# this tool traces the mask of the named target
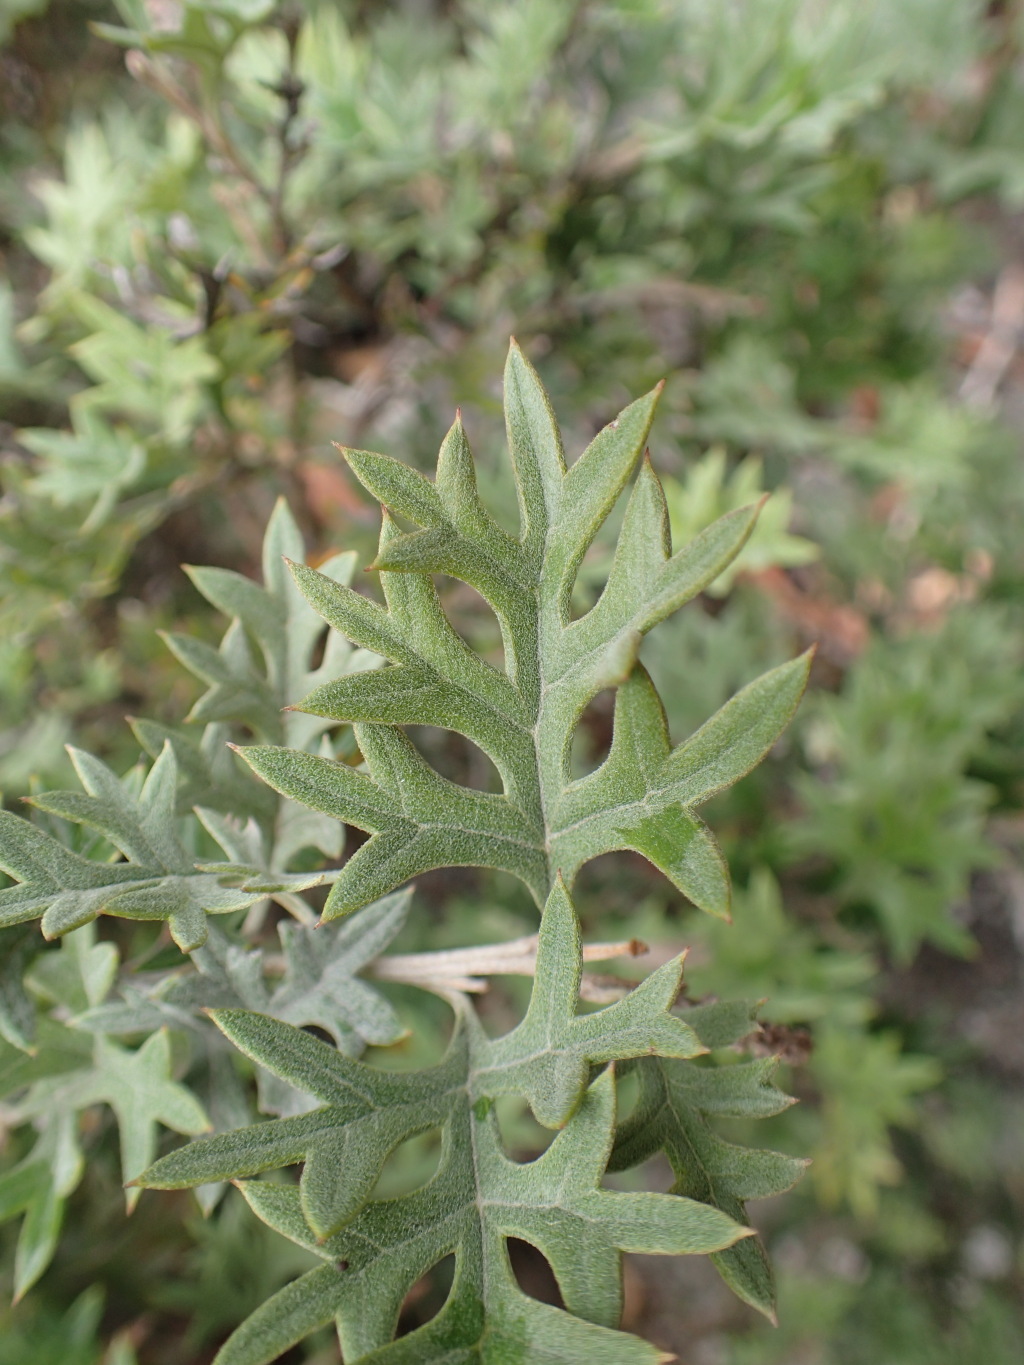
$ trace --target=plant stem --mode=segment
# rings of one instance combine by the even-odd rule
[[[367,973],[377,979],[415,985],[442,994],[458,991],[480,994],[489,990],[488,977],[498,975],[533,975],[536,967],[538,936],[534,934],[501,944],[482,945],[470,948],[379,957],[370,965]],[[626,941],[583,945],[583,962],[601,962],[627,956],[637,956],[648,952],[647,945],[636,939]],[[581,997],[599,1002],[620,997],[629,991],[629,983],[616,981],[611,978],[585,976],[581,985]]]

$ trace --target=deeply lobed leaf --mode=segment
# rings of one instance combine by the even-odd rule
[[[155,1156],[158,1124],[188,1135],[209,1130],[209,1119],[194,1095],[176,1080],[172,1071],[170,1042],[167,1030],[158,1030],[135,1052],[101,1038],[95,1040],[45,1015],[36,1021],[32,1056],[0,1042],[0,1094],[7,1126],[33,1123],[38,1133],[28,1154],[0,1175],[0,1222],[22,1216],[15,1257],[14,1294],[19,1299],[43,1273],[54,1255],[67,1199],[82,1179],[86,1163],[80,1144],[80,1113],[99,1105],[110,1106],[118,1122],[124,1179],[139,1173]],[[117,969],[117,954],[112,944],[96,942],[92,925],[67,935],[58,951],[45,954],[33,965],[29,984],[34,997],[58,1002],[62,1009],[96,1006],[106,996]],[[136,1204],[140,1191],[132,1188],[126,1196],[129,1210]]]
[[[555,418],[536,373],[513,342],[505,375],[506,423],[520,506],[521,536],[512,539],[493,521],[479,497],[469,445],[458,419],[442,445],[434,483],[388,456],[346,450],[353,472],[385,508],[377,559],[385,606],[320,572],[292,564],[298,588],[333,629],[387,661],[382,670],[352,672],[313,688],[300,708],[318,717],[352,721],[366,771],[279,747],[257,746],[241,751],[251,766],[277,790],[371,834],[336,880],[323,913],[326,920],[343,915],[422,872],[438,866],[479,865],[510,871],[525,882],[541,905],[559,872],[570,882],[582,863],[604,852],[631,848],[649,858],[695,903],[713,914],[728,915],[729,888],[724,859],[694,808],[743,775],[768,751],[791,716],[807,680],[808,654],[750,684],[686,743],[672,747],[660,703],[636,655],[645,633],[711,583],[741,550],[756,520],[758,506],[729,512],[687,546],[671,554],[665,499],[649,461],[644,460],[631,492],[608,583],[594,608],[577,621],[569,618],[569,597],[582,557],[637,466],[653,416],[658,390],[628,406],[567,469]],[[399,727],[416,723],[464,733],[493,759],[504,785],[500,796],[463,789],[434,772]],[[505,672],[494,669],[472,652],[445,617],[432,578],[435,573],[459,577],[476,588],[494,608],[504,639]],[[568,769],[572,736],[587,704],[606,687],[618,687],[612,752],[598,771],[573,783]],[[421,528],[403,532],[396,515]]]
[[[259,1216],[328,1263],[281,1291],[238,1329],[219,1354],[218,1365],[265,1365],[316,1327],[336,1319],[345,1359],[519,1361],[528,1359],[654,1361],[653,1349],[613,1331],[621,1306],[619,1258],[623,1250],[668,1254],[718,1251],[749,1235],[749,1228],[708,1201],[673,1195],[627,1194],[599,1188],[613,1139],[615,1093],[611,1061],[654,1054],[685,1058],[706,1050],[696,1030],[670,1010],[679,989],[681,960],[667,964],[630,997],[592,1014],[576,1015],[581,955],[575,912],[560,881],[547,900],[542,922],[533,995],[525,1020],[504,1038],[489,1040],[464,1001],[457,1005],[457,1030],[444,1060],[428,1072],[386,1073],[353,1060],[287,1024],[245,1011],[217,1011],[215,1021],[233,1042],[262,1065],[321,1100],[321,1109],[192,1143],[163,1158],[139,1179],[146,1187],[177,1188],[304,1163],[298,1187],[244,1180],[241,1191]],[[442,1130],[441,1166],[426,1186],[402,1199],[369,1199],[387,1155],[410,1136],[436,1127]],[[492,1101],[506,1092],[525,1095],[538,1119],[561,1130],[544,1156],[524,1166],[509,1159],[503,1149]],[[436,1263],[454,1252],[457,1269],[452,1294],[437,1318],[406,1340],[392,1342],[399,1309],[409,1287]],[[524,1298],[512,1275],[505,1242],[511,1236],[531,1241],[550,1260],[561,1288],[568,1314]]]
[[[782,1194],[799,1179],[807,1163],[772,1151],[747,1149],[722,1141],[707,1122],[710,1117],[757,1118],[778,1114],[794,1102],[771,1083],[779,1059],[770,1058],[712,1068],[659,1056],[643,1058],[637,1064],[641,1089],[635,1109],[617,1133],[608,1169],[622,1170],[641,1163],[660,1150],[668,1156],[676,1178],[671,1191],[714,1206],[740,1222],[745,1218],[744,1200]],[[759,1239],[752,1237],[711,1255],[725,1282],[742,1298],[774,1321],[774,1289],[770,1264]],[[730,1004],[699,1007],[683,1014],[709,1046],[722,1047],[738,1041],[753,1028],[752,1011]]]
[[[735,1009],[675,1013],[682,959],[666,964],[616,1005],[577,1015],[582,944],[566,886],[586,860],[613,849],[639,850],[704,910],[727,915],[730,891],[723,858],[695,808],[748,771],[772,745],[798,702],[810,663],[807,655],[752,682],[683,744],[672,747],[660,701],[637,655],[644,634],[709,584],[743,547],[759,509],[733,511],[673,555],[661,487],[645,459],[632,490],[606,588],[591,611],[571,621],[569,600],[582,557],[637,467],[658,393],[634,402],[567,468],[551,408],[534,372],[514,345],[506,373],[506,417],[522,517],[518,540],[496,526],[477,494],[471,453],[459,422],[445,438],[434,483],[385,456],[348,451],[351,467],[385,507],[377,560],[385,606],[351,590],[351,555],[314,569],[283,561],[301,555],[301,537],[281,504],[267,529],[263,587],[221,570],[192,570],[199,591],[233,618],[219,650],[176,636],[173,651],[210,686],[192,716],[207,725],[200,741],[142,722],[137,731],[157,757],[141,791],[86,754],[74,755],[85,791],[38,796],[41,810],[99,832],[121,861],[82,857],[27,821],[1,817],[0,860],[21,883],[0,894],[0,926],[39,916],[51,938],[105,913],[167,920],[179,947],[195,951],[207,940],[206,915],[259,906],[272,894],[304,924],[280,929],[286,977],[271,991],[259,956],[215,932],[186,979],[106,1005],[108,955],[96,944],[76,1022],[97,1032],[90,1060],[59,1061],[20,1098],[16,1118],[41,1122],[40,1144],[0,1184],[0,1214],[25,1213],[19,1285],[37,1278],[52,1253],[64,1198],[82,1172],[66,1115],[105,1102],[118,1114],[126,1177],[152,1159],[157,1121],[191,1135],[209,1126],[203,1105],[171,1077],[167,1023],[191,1030],[206,1048],[205,1097],[216,1122],[249,1109],[212,1030],[194,1017],[201,1000],[227,1038],[259,1064],[262,1106],[285,1116],[189,1143],[130,1182],[130,1204],[141,1186],[205,1188],[235,1178],[260,1217],[327,1262],[267,1302],[223,1347],[218,1365],[262,1365],[334,1317],[347,1360],[656,1361],[657,1351],[618,1332],[621,1251],[712,1253],[740,1296],[771,1312],[768,1264],[743,1222],[742,1199],[785,1188],[800,1166],[774,1153],[741,1153],[712,1134],[706,1114],[768,1112],[779,1097],[763,1065],[709,1071],[687,1060],[737,1037]],[[339,822],[352,822],[372,835],[337,875],[323,917],[334,920],[434,866],[484,865],[512,871],[544,906],[531,1006],[506,1037],[490,1040],[464,1000],[446,1059],[426,1073],[380,1072],[353,1059],[366,1042],[393,1042],[400,1030],[390,1006],[355,975],[402,922],[385,900],[330,935],[311,933],[301,891],[323,878],[284,870],[300,847],[341,852]],[[463,733],[492,756],[504,783],[500,796],[462,788],[436,774],[400,727],[433,724]],[[447,622],[432,579],[437,572],[465,579],[494,606],[505,642],[504,672],[479,659]],[[409,1138],[436,1128],[442,1132],[441,1167],[423,1189],[396,1201],[371,1199],[386,1158]],[[617,688],[612,751],[596,772],[572,782],[568,762],[573,733],[588,702],[604,687]],[[501,1095],[523,1096],[540,1122],[559,1131],[547,1153],[525,1167],[507,1159],[492,1106]],[[407,1339],[392,1341],[401,1301],[413,1283],[449,1253],[457,1259],[453,1291],[438,1317]],[[532,1242],[553,1265],[568,1312],[530,1301],[516,1286],[505,1245],[512,1236]],[[627,1194],[599,1187],[606,1166],[640,1160],[663,1146],[678,1175],[672,1195]],[[261,740],[243,755],[285,800],[244,796],[221,747],[233,723]],[[614,1143],[615,1063],[640,1066],[641,1106]],[[179,819],[200,794],[196,815],[229,861],[193,863]],[[352,721],[364,765],[337,762],[324,733],[337,721]],[[23,1000],[7,989],[0,1016],[17,1047],[30,1046]],[[297,1187],[251,1181],[260,1172],[302,1163]],[[109,1033],[156,1030],[135,1053],[109,1041]],[[297,1024],[327,1029],[337,1046],[328,1048]],[[326,620],[329,628],[322,665],[311,665]],[[280,709],[305,690],[301,710]]]
[[[316,916],[300,893],[324,880],[320,874],[288,873],[287,867],[298,851],[312,846],[331,858],[342,853],[342,830],[336,822],[267,793],[225,750],[229,721],[257,735],[307,748],[320,746],[328,720],[281,709],[299,693],[349,668],[373,669],[377,656],[354,651],[345,638],[328,629],[299,591],[284,565],[284,557],[304,553],[301,534],[283,499],[278,501],[264,539],[264,586],[224,569],[192,568],[192,580],[211,603],[234,617],[219,650],[184,635],[168,639],[178,659],[210,685],[189,719],[207,722],[200,738],[147,721],[135,721],[136,734],[155,760],[140,793],[87,752],[70,750],[84,792],[47,792],[33,798],[33,804],[50,814],[98,831],[120,851],[125,861],[99,861],[73,853],[52,836],[9,813],[0,811],[0,865],[22,884],[0,891],[0,928],[41,917],[45,937],[58,937],[102,914],[138,919],[165,919],[181,951],[191,952],[207,940],[207,917],[265,905],[271,896],[302,922],[311,924]],[[191,818],[191,808],[228,857],[226,862],[198,864],[185,848],[198,836],[175,817]],[[332,557],[321,568],[326,580],[348,581],[356,559],[351,552]],[[323,659],[315,670],[310,661],[323,640]],[[0,1029],[6,1016],[0,994]]]
[[[391,1045],[407,1033],[387,998],[359,973],[386,948],[406,920],[411,892],[399,892],[367,907],[343,923],[314,930],[284,920],[278,927],[283,971],[272,984],[266,978],[267,960],[263,952],[234,942],[215,928],[181,971],[165,975],[147,990],[128,978],[120,983],[120,999],[92,1005],[74,1018],[74,1026],[105,1035],[146,1034],[163,1027],[185,1031],[206,1057],[208,1095],[203,1097],[214,1117],[242,1108],[242,1116],[217,1127],[234,1127],[250,1117],[243,1095],[231,1101],[241,1085],[222,1061],[231,1048],[209,1019],[210,1010],[247,1008],[299,1026],[321,1028],[347,1056],[358,1056],[367,1045]],[[259,1108],[264,1113],[300,1113],[310,1107],[310,1097],[263,1069],[258,1072]]]
[[[139,920],[166,919],[175,942],[186,953],[201,945],[206,939],[206,916],[229,913],[261,901],[266,890],[247,891],[240,884],[249,869],[235,869],[235,876],[198,869],[176,834],[177,764],[170,744],[166,744],[137,796],[99,760],[78,750],[71,750],[85,792],[50,792],[31,799],[42,810],[101,832],[125,856],[122,862],[97,861],[71,851],[51,835],[9,812],[0,812],[0,866],[20,883],[0,891],[0,926],[13,925],[41,917],[44,937],[57,938],[93,920],[101,913]],[[303,879],[305,886],[321,879],[315,876]]]

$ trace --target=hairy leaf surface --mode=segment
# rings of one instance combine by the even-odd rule
[[[312,747],[332,721],[285,709],[297,698],[339,674],[372,668],[376,657],[355,651],[344,636],[328,628],[320,665],[313,669],[312,658],[325,633],[325,624],[298,589],[284,561],[303,561],[305,550],[302,536],[285,501],[279,498],[267,527],[262,554],[263,586],[234,571],[211,567],[188,567],[186,571],[200,593],[233,621],[218,652],[189,636],[169,635],[165,639],[182,663],[210,686],[190,712],[190,719],[207,722],[247,720],[262,738],[304,749]],[[355,569],[356,553],[349,551],[335,555],[320,565],[319,572],[330,581],[348,585]],[[259,660],[253,655],[253,644],[259,652]]]
[[[299,1026],[324,1029],[344,1054],[357,1057],[367,1045],[390,1045],[406,1033],[392,1006],[374,985],[357,974],[385,950],[406,919],[411,892],[399,892],[367,907],[344,922],[314,930],[285,921],[277,927],[283,948],[281,970],[273,982],[268,980],[265,954],[233,942],[214,928],[183,970],[163,977],[147,989],[128,978],[120,984],[120,999],[92,1006],[72,1019],[76,1027],[99,1033],[131,1035],[168,1027],[188,1032],[207,1054],[210,1084],[219,1092],[206,1100],[214,1118],[226,1086],[237,1089],[237,1080],[217,1063],[229,1047],[220,1031],[210,1023],[209,1010],[247,1008]],[[260,1109],[267,1113],[289,1113],[307,1110],[314,1101],[263,1068],[258,1071]]]
[[[666,964],[626,999],[590,1014],[576,1014],[581,964],[578,923],[560,881],[548,899],[541,926],[534,993],[526,1017],[508,1036],[491,1041],[460,997],[456,1033],[444,1061],[426,1072],[398,1073],[372,1069],[281,1022],[243,1011],[217,1012],[216,1023],[248,1055],[322,1101],[321,1109],[192,1143],[155,1163],[139,1183],[174,1189],[304,1163],[298,1187],[246,1180],[242,1193],[263,1219],[322,1257],[327,1264],[279,1292],[239,1329],[218,1355],[219,1365],[264,1365],[319,1326],[336,1319],[346,1360],[556,1360],[655,1361],[657,1351],[613,1332],[621,1307],[620,1254],[623,1249],[668,1254],[719,1250],[750,1234],[742,1223],[706,1202],[673,1196],[620,1193],[598,1188],[614,1135],[614,1084],[610,1061],[656,1053],[689,1058],[705,1050],[695,1030],[670,1011],[679,989],[681,959]],[[399,1199],[376,1201],[370,1197],[387,1155],[409,1137],[438,1127],[443,1133],[439,1172],[421,1189]],[[509,1160],[502,1147],[492,1100],[505,1093],[523,1094],[541,1123],[561,1129],[546,1154],[525,1166]],[[436,1319],[409,1338],[392,1343],[399,1307],[412,1283],[452,1252],[458,1265],[450,1299]],[[532,1242],[550,1260],[569,1314],[525,1298],[512,1276],[505,1241],[512,1236]]]
[[[647,1057],[636,1062],[641,1090],[634,1112],[618,1130],[608,1169],[621,1170],[641,1163],[661,1149],[669,1157],[675,1176],[673,1192],[714,1206],[740,1222],[745,1220],[744,1200],[782,1194],[798,1180],[807,1163],[772,1151],[747,1149],[722,1141],[707,1121],[709,1117],[758,1118],[780,1113],[794,1102],[771,1083],[778,1063],[777,1057],[715,1067],[664,1057]],[[725,1281],[742,1298],[774,1321],[775,1298],[770,1263],[758,1238],[749,1238],[711,1256]],[[753,1011],[730,1004],[698,1007],[682,1014],[710,1046],[723,1047],[739,1040],[753,1028]]]
[[[519,499],[521,534],[515,540],[498,527],[479,498],[473,462],[460,420],[442,445],[434,482],[390,457],[363,451],[344,452],[355,474],[385,509],[377,559],[384,607],[325,573],[293,564],[294,580],[310,604],[338,633],[388,661],[382,670],[352,672],[313,687],[299,709],[318,718],[353,721],[365,771],[323,757],[263,745],[242,751],[255,770],[280,792],[372,834],[334,882],[324,918],[341,916],[434,866],[475,865],[504,869],[523,879],[541,905],[559,871],[570,883],[580,865],[603,852],[632,848],[650,859],[696,904],[716,915],[729,913],[728,874],[715,840],[693,809],[758,763],[787,723],[804,688],[807,655],[755,681],[684,744],[672,747],[659,700],[636,657],[644,634],[706,587],[738,554],[754,526],[758,506],[729,513],[672,555],[664,497],[650,463],[644,459],[632,489],[608,582],[596,605],[578,621],[569,619],[570,594],[582,557],[638,465],[659,390],[629,405],[568,468],[553,413],[535,372],[513,343],[505,373],[506,425]],[[490,755],[504,783],[501,796],[469,790],[438,776],[399,727],[414,723],[461,732]],[[494,609],[504,638],[504,672],[476,656],[447,621],[433,583],[434,573],[459,577],[479,591]],[[619,687],[612,752],[598,772],[571,782],[568,757],[574,732],[588,702],[607,687]],[[403,532],[398,517],[420,528]]]
[[[70,850],[51,835],[11,813],[0,811],[0,866],[20,883],[0,891],[0,927],[42,917],[43,936],[56,939],[104,914],[139,920],[167,920],[173,939],[183,951],[190,951],[206,941],[206,915],[227,914],[262,900],[271,888],[293,891],[322,881],[320,874],[264,880],[251,892],[244,885],[256,869],[221,865],[210,871],[197,866],[178,837],[176,811],[177,764],[170,744],[166,744],[137,795],[101,761],[80,750],[70,750],[84,792],[50,792],[32,798],[32,804],[49,813],[100,832],[125,857],[123,861],[97,861]]]

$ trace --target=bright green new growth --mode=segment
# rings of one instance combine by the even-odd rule
[[[250,1181],[240,1186],[249,1204],[263,1220],[322,1257],[327,1264],[280,1291],[239,1328],[217,1356],[217,1365],[265,1365],[317,1327],[337,1318],[342,1349],[348,1361],[555,1361],[654,1362],[660,1355],[640,1341],[613,1332],[621,1310],[620,1253],[625,1250],[667,1254],[718,1252],[749,1236],[739,1209],[725,1213],[705,1199],[598,1189],[613,1141],[615,1093],[611,1067],[591,1083],[594,1067],[638,1056],[693,1057],[707,1050],[697,1031],[670,1010],[679,991],[682,958],[667,963],[622,1001],[590,1014],[576,1015],[582,957],[578,923],[564,886],[556,884],[543,913],[532,1002],[523,1021],[504,1038],[488,1040],[464,998],[456,999],[457,1026],[448,1054],[435,1069],[414,1073],[383,1072],[349,1059],[294,1027],[245,1011],[216,1012],[217,1025],[253,1060],[321,1101],[323,1109],[191,1143],[159,1161],[139,1179],[148,1187],[181,1188],[304,1162],[299,1186]],[[398,1199],[374,1201],[369,1198],[387,1156],[408,1137],[440,1126],[443,1132],[440,1170],[422,1189]],[[507,1093],[525,1096],[541,1122],[562,1129],[544,1156],[525,1165],[509,1160],[503,1149],[491,1101]],[[457,1257],[454,1288],[439,1316],[411,1336],[391,1344],[401,1302],[415,1281],[451,1252]],[[504,1244],[507,1237],[521,1237],[537,1246],[553,1265],[569,1313],[529,1300],[516,1286]]]
[[[372,834],[336,879],[324,910],[326,920],[348,913],[428,869],[468,864],[504,869],[522,878],[542,905],[558,873],[570,884],[581,864],[605,852],[630,848],[649,858],[696,904],[714,915],[729,915],[729,877],[719,847],[694,808],[750,770],[766,753],[790,718],[805,685],[809,655],[775,669],[747,687],[685,743],[671,747],[661,704],[637,656],[644,634],[711,583],[739,552],[755,524],[757,506],[729,513],[672,555],[664,497],[649,461],[644,460],[631,493],[607,586],[595,607],[579,620],[570,620],[570,592],[583,555],[640,461],[659,390],[635,402],[601,432],[568,470],[554,416],[536,373],[513,342],[505,374],[506,423],[523,527],[518,541],[498,527],[479,498],[471,454],[459,419],[444,440],[434,483],[392,458],[363,451],[344,452],[354,472],[385,508],[377,560],[387,608],[302,564],[291,567],[306,598],[338,632],[390,662],[381,670],[356,672],[316,687],[299,706],[303,712],[353,723],[366,772],[316,755],[263,746],[242,750],[247,760],[275,789]],[[398,726],[429,724],[461,732],[489,755],[503,779],[503,795],[468,790],[437,775]],[[458,577],[478,590],[494,609],[503,635],[506,672],[495,670],[471,651],[446,620],[430,575],[437,573]],[[571,740],[585,707],[601,690],[618,686],[612,751],[599,770],[575,782],[568,777]],[[403,533],[395,514],[422,528]]]

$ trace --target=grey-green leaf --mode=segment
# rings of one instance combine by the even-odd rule
[[[744,1200],[778,1194],[793,1186],[807,1163],[770,1151],[741,1148],[719,1139],[707,1121],[710,1116],[757,1118],[777,1113],[793,1102],[771,1083],[777,1059],[710,1068],[686,1061],[647,1057],[637,1064],[641,1092],[634,1112],[619,1129],[608,1169],[627,1169],[663,1149],[670,1161],[676,1178],[673,1191],[722,1210],[738,1220],[745,1219]],[[758,1239],[749,1239],[714,1254],[713,1259],[723,1278],[740,1297],[774,1321],[775,1305],[773,1279],[767,1257]],[[750,1011],[733,1005],[714,1005],[683,1014],[719,1046],[749,1031]]]
[[[210,873],[197,869],[176,835],[177,765],[171,745],[167,742],[137,797],[99,760],[76,751],[74,756],[87,791],[44,793],[31,799],[38,808],[101,831],[126,854],[126,862],[97,861],[72,852],[52,836],[8,812],[0,812],[0,863],[20,884],[0,890],[0,926],[10,926],[41,917],[46,938],[58,938],[106,913],[132,919],[166,919],[176,944],[187,953],[206,941],[206,915],[226,914],[258,902],[266,893],[245,891],[229,872]]]
[[[615,1098],[614,1060],[665,1053],[683,1059],[705,1050],[697,1031],[671,1009],[679,987],[679,962],[668,963],[624,1001],[585,1015],[577,1012],[581,952],[578,927],[568,894],[559,882],[545,906],[532,1001],[523,1023],[503,1038],[490,1040],[463,1004],[451,1048],[440,1065],[426,1072],[383,1072],[346,1057],[304,1032],[256,1013],[232,1010],[215,1013],[216,1022],[250,1057],[323,1101],[319,1110],[195,1142],[159,1160],[140,1180],[143,1185],[174,1188],[303,1162],[299,1187],[244,1179],[240,1188],[257,1215],[328,1263],[269,1300],[226,1344],[217,1360],[233,1365],[265,1365],[315,1327],[336,1319],[345,1360],[576,1360],[643,1361],[658,1359],[649,1347],[614,1331],[621,1304],[619,1260],[625,1249],[662,1255],[720,1252],[749,1237],[749,1228],[711,1201],[687,1196],[616,1192],[600,1188],[613,1137]],[[440,1169],[424,1187],[396,1200],[369,1199],[386,1154],[415,1133],[437,1128],[442,1131]],[[524,1094],[540,1118],[561,1128],[547,1152],[529,1164],[510,1161],[503,1148],[492,1101],[506,1092]],[[410,1285],[451,1252],[458,1264],[449,1302],[431,1324],[398,1343],[392,1340],[400,1304]],[[554,1266],[568,1311],[530,1306],[512,1276],[505,1242],[513,1236],[534,1243]]]
[[[649,460],[643,460],[628,503],[608,584],[593,609],[577,621],[569,618],[569,598],[580,561],[638,464],[653,416],[658,390],[636,401],[604,428],[574,464],[567,466],[551,406],[533,367],[513,342],[505,372],[506,427],[520,506],[520,537],[514,540],[496,525],[479,499],[466,434],[458,420],[442,444],[434,483],[388,456],[365,451],[344,451],[356,476],[385,507],[376,567],[385,597],[384,605],[305,565],[292,565],[297,589],[334,630],[390,661],[390,666],[324,680],[298,705],[323,721],[352,721],[367,772],[260,745],[245,752],[249,763],[277,790],[373,835],[347,864],[331,893],[324,916],[344,915],[431,867],[472,865],[499,868],[522,878],[541,905],[560,871],[569,884],[582,864],[604,852],[631,848],[651,860],[694,902],[714,915],[729,915],[728,873],[713,836],[691,809],[745,773],[767,752],[792,714],[806,678],[807,656],[753,683],[686,742],[673,750],[658,700],[636,657],[645,633],[716,579],[743,547],[756,521],[758,506],[731,512],[672,554],[664,496]],[[460,732],[490,755],[502,779],[501,796],[468,793],[432,773],[399,727],[424,724]],[[503,675],[474,655],[443,616],[432,577],[435,573],[463,578],[492,605],[501,627],[506,660]],[[575,783],[569,779],[572,736],[589,701],[607,686],[619,690],[612,756],[597,772]],[[228,583],[218,578],[207,586],[227,604]],[[401,531],[391,511],[419,528]],[[240,613],[248,609],[239,592],[230,599]]]

